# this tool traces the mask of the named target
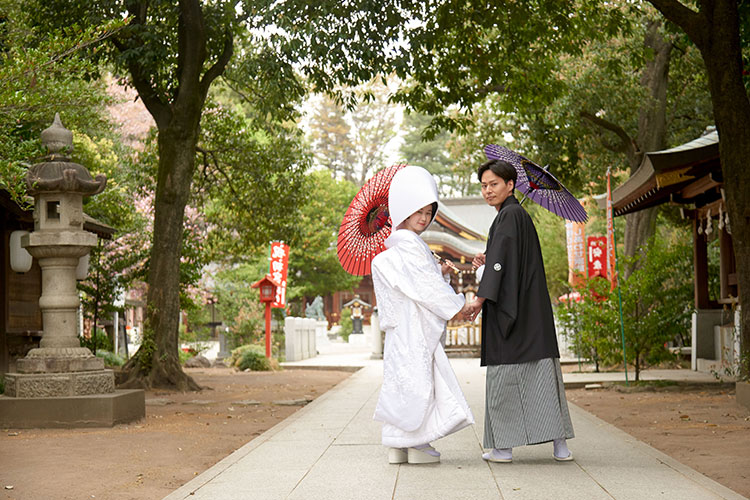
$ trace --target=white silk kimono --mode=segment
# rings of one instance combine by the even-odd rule
[[[443,348],[446,322],[463,308],[465,298],[460,294],[456,294],[442,276],[439,267],[426,243],[416,233],[402,228],[394,232],[385,242],[387,249],[374,258],[371,268],[381,327],[385,332],[383,383],[374,415],[374,420],[383,422],[382,442],[385,446],[403,448],[424,444],[459,430],[474,423],[474,419]]]

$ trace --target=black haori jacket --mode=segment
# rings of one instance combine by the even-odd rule
[[[514,196],[509,196],[503,203],[491,226],[485,254],[486,258],[485,269],[477,295],[485,298],[482,310],[482,328],[481,365],[517,364],[547,358],[559,358],[552,308],[547,287],[542,255],[538,236],[531,218]]]

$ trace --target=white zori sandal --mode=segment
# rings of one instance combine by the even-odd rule
[[[569,450],[567,446],[566,439],[563,438],[559,439],[555,439],[553,442],[553,455],[555,460],[560,462],[569,461],[573,461],[573,455]]]
[[[408,464],[419,464],[440,463],[440,453],[429,444],[425,444],[419,446],[407,448]]]
[[[397,464],[406,463],[408,459],[408,456],[406,448],[390,448],[388,454],[388,464]]]
[[[497,449],[493,448],[490,452],[483,453],[482,458],[488,462],[499,463],[512,463],[512,448],[505,448]]]

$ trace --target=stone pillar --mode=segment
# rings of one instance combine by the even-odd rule
[[[378,309],[374,307],[370,320],[371,322],[372,344],[372,350],[371,359],[383,359],[383,347],[382,334],[379,325]]]
[[[217,356],[217,361],[222,361],[230,356],[230,354],[227,349],[227,341],[225,333],[218,333],[219,343],[219,352]]]
[[[284,320],[285,340],[285,357],[286,361],[297,361],[301,359],[300,352],[300,348],[298,338],[297,321],[296,317],[287,316]]]

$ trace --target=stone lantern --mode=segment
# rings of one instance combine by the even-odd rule
[[[21,419],[23,407],[17,404],[10,410],[8,400],[14,398],[47,398],[58,400],[62,398],[105,395],[105,400],[126,391],[115,391],[114,375],[112,371],[104,368],[103,360],[94,356],[87,348],[81,347],[77,334],[77,315],[79,300],[76,284],[76,271],[81,257],[86,256],[97,243],[97,236],[83,229],[82,198],[102,192],[106,184],[106,177],[102,174],[92,178],[86,168],[70,160],[69,155],[72,150],[72,133],[63,127],[57,114],[53,124],[41,134],[42,142],[49,151],[44,161],[29,168],[26,177],[27,190],[34,198],[34,231],[21,237],[21,245],[38,261],[42,275],[42,292],[39,303],[42,316],[43,332],[39,347],[32,350],[16,363],[16,372],[5,375],[5,399],[0,406],[0,422],[17,426],[39,419],[37,414],[25,416],[25,420],[14,421],[15,416]],[[93,401],[94,408],[86,408],[88,425],[109,424],[124,420],[112,414],[112,402]],[[51,421],[65,424],[66,418],[61,412],[70,411],[69,405],[57,408],[50,402],[50,412],[59,412]],[[67,418],[69,426],[80,423],[80,418],[73,412]],[[75,403],[84,409],[90,402]],[[45,421],[36,421],[37,426],[45,426]],[[143,391],[134,391],[139,393],[142,407]]]

